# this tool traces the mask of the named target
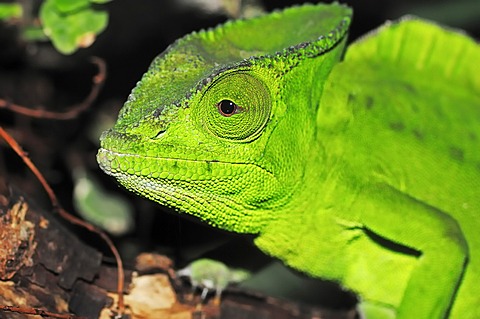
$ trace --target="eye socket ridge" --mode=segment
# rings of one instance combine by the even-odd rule
[[[235,114],[237,114],[243,111],[243,108],[232,101],[227,99],[223,99],[216,105],[219,112],[222,116],[229,117]]]

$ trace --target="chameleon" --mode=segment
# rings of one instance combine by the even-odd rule
[[[412,16],[387,23],[346,45],[353,10],[341,3],[294,6],[253,18],[229,21],[215,28],[191,33],[177,40],[156,58],[128,97],[113,127],[102,134],[97,160],[102,170],[131,191],[212,226],[232,232],[253,235],[255,245],[263,252],[312,277],[334,281],[359,295],[361,310],[367,318],[480,318],[480,75],[480,49],[478,43],[463,32]]]

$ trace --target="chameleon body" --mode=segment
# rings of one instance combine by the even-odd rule
[[[416,18],[406,18],[396,23],[389,23],[353,43],[344,51],[352,11],[342,4],[299,6],[248,20],[229,22],[217,28],[188,35],[178,40],[156,59],[128,98],[114,127],[103,134],[97,159],[102,169],[131,191],[226,230],[256,235],[255,244],[266,253],[309,275],[336,281],[360,295],[367,318],[480,318],[480,109],[479,44],[465,35]]]

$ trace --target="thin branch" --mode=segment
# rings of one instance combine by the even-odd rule
[[[106,233],[102,230],[72,215],[62,208],[54,192],[42,174],[29,158],[26,153],[16,141],[0,126],[0,135],[9,145],[22,159],[27,166],[41,183],[48,195],[52,203],[53,207],[59,214],[59,215],[73,224],[78,225],[88,230],[97,234],[106,242],[115,258],[117,265],[117,273],[118,277],[117,281],[118,309],[119,314],[123,315],[125,310],[123,294],[124,284],[124,273],[122,260],[118,251],[111,240]]]
[[[16,113],[35,118],[62,120],[67,120],[75,118],[82,112],[89,108],[98,95],[106,79],[106,66],[104,61],[96,56],[90,59],[98,68],[98,72],[92,79],[93,84],[89,94],[81,103],[74,105],[68,110],[64,112],[55,112],[42,109],[39,108],[35,109],[12,103],[4,99],[0,98],[0,108],[4,108]]]

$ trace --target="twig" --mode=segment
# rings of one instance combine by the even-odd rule
[[[29,158],[26,153],[16,141],[0,126],[0,135],[22,159],[27,166],[33,173],[42,185],[47,193],[52,203],[53,208],[65,219],[72,223],[80,226],[88,230],[97,234],[106,242],[115,258],[117,265],[117,273],[118,279],[117,283],[118,305],[118,311],[120,315],[123,315],[125,310],[123,294],[124,284],[124,273],[122,260],[118,251],[111,240],[105,232],[98,228],[72,215],[62,208],[54,192],[41,173]]]
[[[98,95],[106,78],[106,66],[104,61],[96,56],[91,58],[92,63],[96,64],[98,68],[98,72],[92,79],[93,84],[89,94],[81,103],[74,105],[68,110],[64,112],[55,112],[42,109],[39,108],[35,109],[12,103],[4,99],[0,98],[0,108],[4,108],[12,111],[16,113],[35,118],[62,120],[67,120],[75,118],[82,112],[89,108]]]

